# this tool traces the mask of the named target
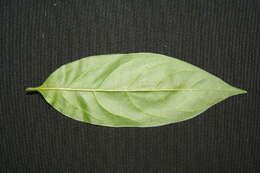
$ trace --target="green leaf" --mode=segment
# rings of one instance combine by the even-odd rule
[[[117,127],[131,127],[129,126],[141,127],[158,126],[178,122],[189,119],[196,116],[215,104],[231,96],[247,92],[231,86],[215,76],[195,66],[180,60],[159,54],[147,53],[132,53],[130,54],[116,54],[95,56],[84,58],[62,66],[52,73],[44,83],[40,87],[32,88],[27,88],[27,91],[39,91],[50,105],[60,112],[67,116],[77,120],[97,125]]]

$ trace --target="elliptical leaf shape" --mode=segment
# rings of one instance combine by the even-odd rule
[[[195,66],[180,60],[160,54],[148,53],[131,53],[129,54],[117,54],[93,56],[81,59],[62,66],[52,73],[44,83],[39,87],[25,89],[28,91],[37,91],[41,93],[47,102],[60,112],[73,119],[97,125],[116,127],[144,127],[159,126],[182,121],[192,118],[203,112],[213,105],[231,96],[247,92],[231,86],[215,76]]]

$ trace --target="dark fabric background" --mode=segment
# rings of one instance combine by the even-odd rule
[[[260,0],[254,0],[146,0],[34,0],[0,0],[0,71],[1,78],[0,155],[0,172],[45,172],[134,173],[210,173],[255,173],[260,172],[260,116]],[[218,76],[227,82],[240,88],[247,90],[249,94],[232,97],[216,105],[196,118],[183,122],[155,128],[110,128],[81,123],[66,117],[49,106],[39,94],[29,94],[24,91],[25,87],[40,85],[55,69],[64,64],[80,58],[92,55],[129,52],[150,52],[159,53],[179,58],[198,66]]]

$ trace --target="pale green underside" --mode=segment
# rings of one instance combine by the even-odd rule
[[[65,65],[59,68],[53,73],[49,77],[40,87],[28,89],[29,90],[38,90],[48,102],[56,109],[67,116],[77,120],[97,125],[120,127],[141,127],[158,126],[181,121],[189,119],[199,114],[207,109],[211,106],[231,96],[246,92],[229,85],[220,79],[197,67],[177,59],[158,54],[146,53],[133,53],[131,54],[118,54],[94,56],[81,59]]]

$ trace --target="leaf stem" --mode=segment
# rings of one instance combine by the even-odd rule
[[[39,89],[39,87],[31,87],[24,89],[29,92],[34,91],[38,91]]]

